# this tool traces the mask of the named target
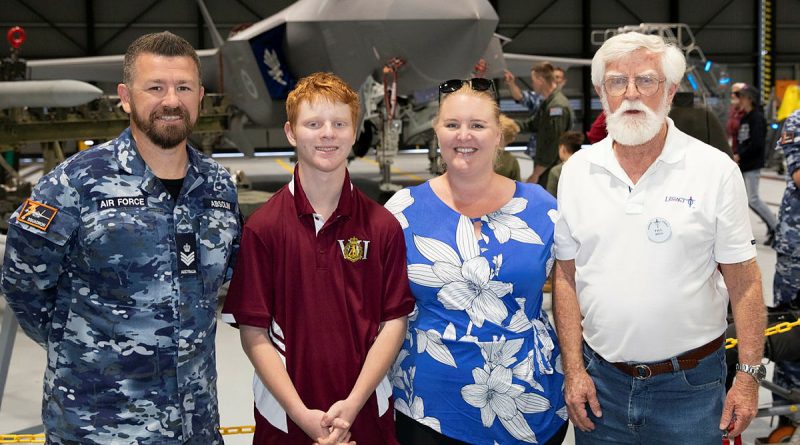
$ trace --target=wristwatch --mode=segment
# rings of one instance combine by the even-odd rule
[[[759,384],[766,376],[766,367],[762,364],[752,365],[737,363],[734,369],[738,372],[742,372],[749,375]]]

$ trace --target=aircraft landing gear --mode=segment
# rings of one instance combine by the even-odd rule
[[[402,120],[396,119],[393,119],[384,121],[384,126],[382,140],[378,152],[378,162],[380,167],[381,179],[379,187],[382,192],[395,192],[401,189],[402,186],[391,182],[391,169],[394,159],[398,152],[399,140],[402,129]]]
[[[378,188],[385,193],[394,193],[403,187],[391,182],[391,168],[394,159],[398,152],[400,136],[402,131],[402,119],[395,119],[397,107],[397,71],[406,63],[402,59],[392,58],[383,69],[383,82],[385,110],[383,114],[383,129],[380,144],[377,150],[377,160],[380,166],[381,180]]]
[[[769,435],[766,443],[800,443],[800,431],[797,430],[796,426],[790,425],[784,425],[777,428]]]

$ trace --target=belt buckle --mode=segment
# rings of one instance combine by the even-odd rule
[[[646,380],[652,376],[652,369],[647,365],[643,364],[639,364],[634,366],[637,375],[633,376],[639,380]]]

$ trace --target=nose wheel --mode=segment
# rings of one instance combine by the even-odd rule
[[[800,433],[795,426],[789,425],[785,425],[779,427],[772,432],[768,437],[767,443],[790,443],[795,439],[794,443],[800,442]],[[798,436],[795,438],[794,436]]]

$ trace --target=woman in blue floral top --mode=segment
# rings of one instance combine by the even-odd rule
[[[386,205],[403,226],[407,247],[408,275],[418,305],[409,318],[409,331],[391,374],[398,419],[398,438],[402,444],[560,444],[565,436],[567,415],[562,394],[563,372],[556,335],[542,307],[542,287],[553,263],[553,228],[557,216],[555,199],[538,185],[512,181],[493,172],[493,162],[501,145],[498,110],[493,82],[485,79],[451,80],[440,85],[440,109],[434,125],[447,173],[424,184],[398,191]]]

